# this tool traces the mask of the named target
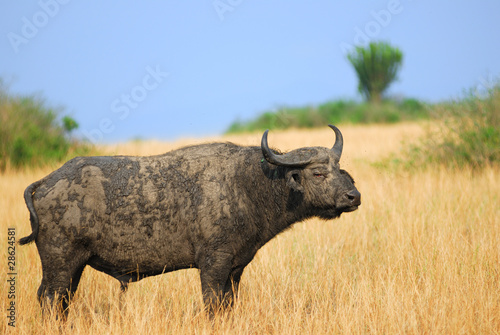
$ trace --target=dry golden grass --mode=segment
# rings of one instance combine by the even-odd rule
[[[41,266],[35,246],[16,247],[17,267],[16,305],[17,309],[16,331],[20,334],[161,334],[329,334],[333,333],[424,334],[499,334],[500,327],[500,170],[491,168],[479,172],[438,169],[430,171],[392,173],[372,167],[368,162],[399,149],[402,138],[409,141],[422,133],[420,125],[406,124],[391,126],[342,126],[345,142],[342,164],[356,179],[363,203],[358,211],[346,214],[336,221],[309,220],[278,236],[261,249],[243,274],[240,297],[231,313],[209,320],[202,310],[201,290],[197,270],[184,270],[150,278],[131,285],[126,294],[120,294],[118,281],[90,268],[86,268],[65,325],[42,317],[35,295],[41,279]],[[0,266],[1,308],[5,315],[8,301],[6,278],[7,227],[16,227],[17,239],[31,232],[22,194],[24,187],[51,171],[46,169],[0,175],[0,228],[2,232]],[[270,144],[284,150],[307,145],[332,145],[334,136],[330,129],[305,131],[272,132],[269,137]],[[130,143],[106,148],[107,152],[119,154],[154,154],[193,142],[187,140],[171,144],[151,142]],[[221,139],[244,144],[259,145],[261,133]],[[14,332],[3,315],[0,332]]]

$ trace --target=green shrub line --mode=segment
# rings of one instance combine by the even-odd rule
[[[489,165],[500,165],[500,81],[484,95],[479,97],[474,91],[467,92],[463,98],[454,101],[435,104],[427,104],[415,99],[385,100],[379,103],[359,102],[352,100],[339,100],[331,101],[315,106],[293,107],[285,107],[263,113],[254,119],[247,121],[235,121],[225,133],[260,132],[269,129],[308,128],[322,127],[326,124],[346,124],[393,123],[403,121],[430,119],[441,127],[430,127],[417,144],[406,145],[403,151],[380,161],[376,165],[386,167],[418,168],[439,165],[480,168]],[[0,79],[0,172],[10,169],[30,168],[59,163],[76,156],[96,154],[95,149],[90,145],[71,136],[71,132],[78,127],[78,123],[70,116],[61,116],[63,109],[49,107],[42,98],[35,96],[16,96],[10,95]]]
[[[267,111],[261,114],[254,119],[246,121],[237,120],[230,125],[226,133],[234,133],[263,131],[267,129],[310,128],[321,127],[328,123],[335,124],[349,123],[356,124],[383,123],[394,123],[404,121],[411,121],[425,119],[429,119],[429,109],[427,104],[415,99],[403,99],[399,101],[395,100],[385,100],[380,103],[374,104],[366,102],[358,102],[351,100],[340,100],[330,101],[316,106],[294,107],[285,107],[279,108],[275,111]]]

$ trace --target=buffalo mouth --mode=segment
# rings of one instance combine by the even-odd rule
[[[352,212],[358,209],[359,206],[355,205],[355,206],[344,207],[340,209],[343,212]]]
[[[342,213],[348,212],[352,212],[358,209],[359,205],[353,205],[351,206],[341,206],[337,207],[319,208],[315,208],[313,216],[314,216],[327,220],[339,218],[340,217]]]

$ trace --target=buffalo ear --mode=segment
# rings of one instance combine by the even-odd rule
[[[286,176],[287,180],[287,185],[292,189],[295,191],[303,193],[304,192],[304,188],[302,184],[301,185],[302,175],[302,171],[300,170],[292,170],[288,172],[287,172]]]

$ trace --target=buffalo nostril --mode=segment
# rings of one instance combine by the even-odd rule
[[[359,206],[361,203],[360,198],[361,200],[361,195],[359,191],[355,190],[351,190],[345,194],[346,197],[352,205]]]

